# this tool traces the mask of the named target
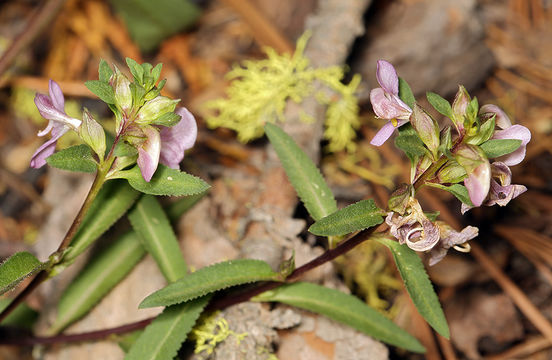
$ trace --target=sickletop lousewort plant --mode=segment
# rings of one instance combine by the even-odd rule
[[[52,137],[32,155],[31,166],[37,168],[46,164],[69,171],[96,172],[95,179],[81,209],[55,252],[43,263],[27,252],[16,253],[0,265],[0,295],[15,288],[25,277],[35,276],[11,302],[1,303],[0,323],[42,282],[60,273],[126,213],[131,229],[97,252],[62,294],[48,337],[21,337],[21,332],[0,338],[0,343],[29,344],[80,341],[142,329],[140,335],[126,338],[127,353],[125,359],[173,359],[190,332],[196,335],[196,352],[205,351],[206,339],[227,338],[206,333],[206,328],[196,324],[197,318],[209,318],[209,313],[245,301],[279,302],[318,313],[387,343],[415,352],[426,351],[418,341],[383,315],[353,295],[299,280],[303,274],[347,252],[366,240],[379,241],[391,251],[407,290],[419,312],[438,333],[448,338],[450,334],[444,314],[417,252],[428,252],[430,266],[444,258],[450,248],[468,252],[468,241],[479,235],[476,227],[468,226],[459,231],[436,219],[437,215],[424,212],[416,197],[419,187],[428,186],[448,191],[460,199],[462,213],[479,206],[505,205],[526,190],[525,186],[512,184],[510,167],[522,162],[531,134],[527,128],[513,124],[503,111],[494,105],[479,106],[461,85],[452,105],[437,94],[428,93],[427,97],[432,106],[452,122],[442,127],[416,102],[408,84],[398,76],[390,63],[380,60],[377,65],[377,78],[380,88],[373,89],[370,96],[375,114],[387,122],[370,142],[378,147],[398,131],[395,143],[411,161],[410,183],[399,185],[390,197],[386,210],[379,208],[373,200],[363,200],[339,210],[331,190],[314,164],[289,135],[275,125],[284,109],[255,121],[254,128],[266,134],[299,198],[314,221],[309,232],[327,238],[328,247],[323,254],[296,268],[293,259],[284,259],[276,272],[264,261],[238,258],[189,272],[170,223],[206,193],[209,184],[178,169],[185,151],[193,146],[197,136],[196,121],[188,109],[177,107],[178,101],[159,94],[165,82],[159,81],[162,65],[139,64],[127,58],[132,80],[116,67],[112,68],[104,61],[99,62],[99,80],[87,81],[86,86],[109,106],[115,117],[115,134],[108,134],[86,108],[80,121],[65,114],[63,92],[55,81],[49,82],[49,95],[37,94],[34,102],[49,125],[37,135]],[[153,257],[168,284],[145,298],[138,307],[166,307],[159,316],[115,328],[65,337],[59,333],[90,311],[115,285],[125,277],[147,252]],[[83,143],[55,152],[56,141],[67,131],[76,131]],[[169,207],[163,207],[153,195],[186,196]],[[355,86],[347,91],[349,104],[356,103],[353,90],[361,79],[357,75]],[[216,347],[218,341],[209,342],[209,352]],[[307,73],[316,73],[319,69],[309,68]],[[235,291],[231,287],[246,284]],[[255,67],[254,75],[263,71]]]

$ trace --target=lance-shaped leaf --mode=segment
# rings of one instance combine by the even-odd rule
[[[93,93],[96,95],[103,101],[107,104],[115,104],[115,95],[112,87],[107,83],[100,80],[91,80],[85,82],[85,86]]]
[[[430,104],[441,114],[451,119],[453,118],[452,108],[450,104],[447,100],[443,98],[439,95],[435,93],[431,92],[427,92],[426,97]]]
[[[344,324],[384,342],[415,352],[425,352],[424,347],[412,336],[374,309],[370,307],[356,297],[339,291],[310,283],[299,282],[291,284],[284,285],[255,297],[251,300],[258,301],[280,302],[317,313]]]
[[[155,197],[148,195],[144,195],[128,215],[129,220],[142,242],[148,253],[152,255],[165,277],[169,282],[173,282],[186,275],[187,270],[187,266],[184,260],[175,235],[167,217]]]
[[[97,168],[97,164],[93,158],[91,148],[84,144],[81,144],[64,149],[46,158],[46,161],[50,166],[64,170],[70,171],[94,173]]]
[[[336,236],[348,234],[356,231],[365,229],[383,223],[383,217],[386,213],[382,209],[378,208],[374,201],[370,200],[363,200],[348,206],[329,215],[315,222],[308,230],[312,233],[321,236]]]
[[[128,170],[118,172],[115,177],[127,179],[130,185],[135,189],[144,193],[154,195],[169,195],[178,196],[198,194],[206,190],[210,187],[206,182],[199,178],[178,170],[169,168],[161,164],[159,164],[155,173],[149,182],[144,181],[138,165]]]
[[[168,217],[171,222],[178,220],[182,215],[190,209],[206,195],[209,191],[204,191],[204,192],[184,197],[180,198],[176,201],[167,206],[166,210],[165,210]]]
[[[377,240],[389,248],[391,251],[400,274],[407,290],[412,300],[419,312],[424,318],[436,331],[447,339],[451,336],[446,319],[436,294],[420,259],[416,253],[405,244],[401,245],[396,241],[384,238],[378,238]]]
[[[0,324],[3,326],[10,326],[29,329],[34,325],[40,314],[25,303],[20,303]],[[0,300],[0,313],[11,303],[12,299],[4,298]]]
[[[72,241],[68,250],[63,259],[62,266],[66,266],[72,263],[76,257],[80,254],[114,224],[130,207],[138,197],[140,193],[129,186],[125,181],[115,180],[106,182],[93,202],[80,227]]]
[[[496,158],[513,152],[518,149],[521,145],[522,141],[517,139],[491,139],[481,144],[480,147],[485,153],[488,158]]]
[[[28,252],[17,252],[0,264],[0,295],[12,289],[23,280],[27,277],[32,275],[44,268],[45,264],[40,262],[35,256]]]
[[[454,195],[457,199],[461,201],[461,202],[470,206],[473,206],[472,202],[471,202],[467,188],[463,185],[459,184],[454,184],[450,186],[447,186],[435,183],[426,183],[427,185],[441,189],[449,192]]]
[[[187,336],[209,300],[210,296],[206,296],[186,303],[168,307],[149,325],[145,329],[133,345],[125,357],[125,360],[158,360],[173,359],[176,355],[182,343],[186,340]]]
[[[275,125],[268,123],[265,126],[265,131],[279,158],[290,181],[307,210],[313,219],[318,220],[336,211],[337,205],[333,195],[319,171],[312,161],[300,148],[289,135]]]
[[[280,274],[274,272],[266,262],[258,260],[248,259],[239,259],[219,263],[200,269],[186,276],[158,291],[150,295],[138,307],[143,308],[159,306],[166,306],[188,301],[215,291],[237,285],[259,281],[276,280],[280,277]]]
[[[58,305],[57,318],[49,331],[54,334],[58,333],[66,327],[83,316],[91,309],[118,283],[126,276],[141,259],[145,255],[145,251],[136,232],[129,232],[114,241],[98,254],[94,254],[92,259],[71,283],[64,292]]]
[[[412,91],[408,83],[403,79],[399,77],[399,98],[411,108],[413,108],[416,101]]]
[[[414,129],[411,125],[407,124],[399,128],[399,135],[395,139],[395,145],[404,152],[411,161],[411,162],[415,162],[417,158],[421,157],[428,153],[428,151],[425,147],[424,144]]]

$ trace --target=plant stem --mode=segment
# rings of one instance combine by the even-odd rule
[[[368,239],[380,227],[372,227],[358,233],[334,248],[328,250],[321,255],[315,258],[309,262],[297,268],[286,278],[286,282],[266,282],[260,283],[249,289],[238,294],[231,294],[216,300],[209,304],[206,310],[221,310],[233,305],[247,301],[252,297],[264,292],[278,287],[292,280],[296,280],[305,273],[334,259],[339,256],[344,254]],[[142,320],[117,327],[90,332],[68,335],[58,335],[50,337],[39,337],[17,334],[17,336],[5,336],[0,330],[0,344],[23,345],[49,344],[60,343],[75,342],[91,340],[98,340],[114,334],[121,334],[137,330],[144,328],[152,322],[156,317],[154,317]]]
[[[418,190],[421,186],[425,185],[426,181],[436,174],[435,173],[446,163],[447,159],[444,155],[436,161],[426,170],[424,172],[413,184],[415,190]]]
[[[108,157],[108,159],[99,166],[96,176],[84,202],[62,241],[54,254],[58,255],[56,259],[49,264],[48,268],[39,272],[33,279],[13,300],[0,314],[0,323],[20,304],[25,300],[27,296],[33,292],[41,283],[48,279],[49,275],[49,270],[55,265],[62,261],[63,256],[62,255],[64,250],[69,246],[85,216],[105,181],[106,175],[114,160],[112,157]]]

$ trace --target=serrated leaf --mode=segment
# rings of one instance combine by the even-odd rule
[[[137,199],[140,193],[131,187],[124,180],[111,180],[104,184],[90,208],[71,243],[67,253],[63,256],[62,266],[66,266],[72,263],[76,257],[80,254],[114,224],[130,207]]]
[[[385,211],[377,207],[374,201],[370,200],[363,200],[348,206],[333,213],[317,221],[309,228],[309,232],[321,236],[336,236],[349,234],[356,231],[365,229],[382,223]]]
[[[99,65],[98,74],[99,72],[99,80],[103,82],[108,83],[110,79],[110,78],[113,74],[113,70],[111,68],[104,59],[101,59]]]
[[[154,195],[171,195],[178,196],[198,194],[210,188],[208,184],[199,178],[169,167],[159,164],[157,169],[150,182],[146,182],[143,178],[139,168],[137,165],[129,170],[121,171],[115,175],[119,178],[127,179],[130,185],[135,189],[144,193]]]
[[[0,295],[3,294],[12,289],[23,280],[27,277],[41,270],[45,267],[45,264],[40,262],[35,256],[28,252],[25,251],[16,253],[8,258],[0,264]]]
[[[38,318],[39,315],[38,312],[31,308],[25,303],[21,303],[8,315],[6,317],[0,324],[4,326],[10,326],[22,328],[26,328],[30,329],[34,324]],[[0,313],[10,304],[13,299],[4,298],[0,300]]]
[[[274,148],[290,181],[304,205],[313,219],[318,220],[336,211],[337,205],[333,195],[319,171],[312,161],[300,148],[293,139],[277,126],[269,123],[265,124],[265,132]]]
[[[428,151],[414,129],[409,123],[399,128],[399,135],[395,139],[395,145],[404,152],[411,161],[412,162],[416,161],[416,159],[428,153]]]
[[[145,251],[136,232],[129,232],[114,241],[99,253],[95,253],[91,260],[67,288],[63,293],[59,302],[57,316],[51,328],[51,333],[58,333],[66,327],[86,314],[117,284],[122,280],[145,255]]]
[[[473,205],[470,199],[469,194],[467,189],[464,185],[458,184],[454,184],[450,186],[440,185],[442,184],[430,183],[426,183],[427,185],[441,189],[449,192],[455,196],[460,201],[465,204],[473,207]]]
[[[419,312],[430,325],[441,335],[448,339],[450,338],[450,331],[444,314],[440,304],[438,298],[428,277],[422,262],[416,253],[405,244],[401,245],[396,241],[384,238],[378,238],[377,240],[389,248],[392,253],[399,272],[407,290],[412,300]]]
[[[280,302],[323,315],[331,319],[344,324],[384,342],[415,352],[425,352],[424,348],[415,338],[378,312],[354,296],[343,293],[337,290],[305,282],[298,282],[291,284],[284,285],[255,297],[251,300],[257,301]]]
[[[181,345],[186,339],[188,334],[199,317],[209,300],[210,296],[206,296],[186,303],[168,307],[149,325],[145,329],[133,345],[125,357],[125,360],[158,360],[173,359]]]
[[[96,171],[97,165],[92,155],[92,150],[86,144],[82,144],[78,145],[75,145],[57,152],[45,159],[50,166],[69,171],[83,172],[92,173]]]
[[[264,261],[251,259],[239,259],[219,263],[206,267],[202,268],[155,292],[144,299],[138,308],[143,308],[159,306],[166,306],[180,303],[232,286],[259,281],[276,280],[280,275],[273,271],[269,265]]]
[[[518,149],[523,141],[516,139],[491,139],[481,144],[480,147],[485,153],[488,158],[494,158],[502,156],[510,153]]]
[[[98,96],[101,100],[108,104],[115,104],[115,97],[113,89],[108,83],[98,80],[91,80],[85,82],[85,86],[93,93]]]
[[[443,98],[439,95],[435,93],[431,92],[427,92],[426,97],[430,104],[441,114],[447,117],[452,119],[453,115],[452,112],[452,108],[450,104],[447,100]]]
[[[184,260],[175,235],[167,217],[155,197],[145,194],[129,213],[128,217],[134,229],[138,235],[147,252],[152,255],[168,282],[173,282],[187,274],[187,266]]]
[[[399,77],[399,98],[412,109],[413,108],[416,101],[412,91],[408,83],[403,79]]]

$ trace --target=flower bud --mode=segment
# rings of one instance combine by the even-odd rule
[[[115,98],[115,102],[116,106],[124,112],[128,111],[132,106],[132,93],[130,89],[130,82],[128,78],[115,66],[115,73],[111,76],[110,83],[114,90]]]
[[[464,184],[468,191],[471,201],[474,206],[480,206],[485,199],[490,189],[491,169],[489,162],[482,150],[477,146],[466,144],[461,144],[454,153],[455,159],[464,169],[468,175],[464,180]]]
[[[163,96],[159,96],[147,102],[142,106],[137,115],[135,122],[140,125],[146,125],[154,123],[156,119],[157,119],[165,114],[170,112],[174,112],[176,105],[180,100],[173,100],[169,98]]]
[[[437,178],[440,184],[453,184],[461,182],[465,178],[467,174],[464,168],[457,163],[457,162],[453,160],[449,160],[437,173]]]
[[[89,111],[85,107],[83,114],[83,122],[79,129],[79,133],[81,138],[85,143],[91,147],[98,156],[101,162],[103,160],[106,149],[106,142],[105,133],[103,128],[92,116]]]
[[[453,116],[452,120],[458,132],[462,136],[464,133],[464,122],[467,108],[470,102],[470,97],[464,86],[459,85],[459,89],[456,95],[452,105],[452,110]]]
[[[411,124],[418,134],[420,138],[423,142],[426,145],[436,159],[438,150],[440,144],[439,127],[436,121],[418,105],[415,103],[411,120]]]

